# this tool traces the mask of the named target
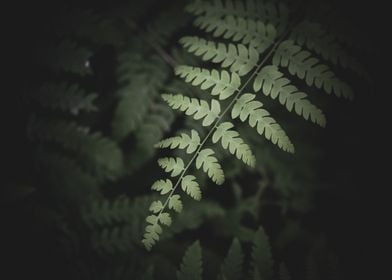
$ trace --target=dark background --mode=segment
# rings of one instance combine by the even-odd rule
[[[341,181],[336,187],[342,190],[317,199],[316,221],[319,217],[321,227],[328,232],[338,250],[339,255],[347,266],[345,269],[352,275],[352,279],[379,279],[376,275],[380,274],[382,265],[391,258],[382,254],[384,247],[385,226],[388,222],[386,206],[389,200],[386,194],[391,185],[390,180],[384,180],[390,173],[389,141],[388,136],[390,128],[388,102],[390,93],[383,84],[385,74],[391,71],[384,68],[389,53],[383,51],[385,39],[389,36],[384,14],[385,10],[377,1],[338,1],[345,14],[363,33],[363,40],[372,41],[373,49],[371,57],[366,57],[367,65],[374,78],[372,92],[365,89],[357,95],[358,97],[349,110],[351,114],[346,114],[350,127],[340,124],[339,115],[331,117],[328,128],[330,135],[339,135],[339,137],[331,137],[325,159],[325,169],[334,176],[334,170],[349,166],[349,170],[354,174],[354,181]],[[50,11],[62,3],[54,1],[14,1],[1,6],[4,14],[2,27],[5,31],[2,35],[1,45],[7,48],[3,52],[3,77],[2,110],[2,118],[1,137],[3,141],[1,154],[2,174],[1,184],[6,185],[12,182],[23,182],[32,175],[31,147],[25,136],[25,124],[27,116],[21,96],[27,85],[34,83],[34,69],[32,49],[36,41],[51,32]],[[27,279],[39,274],[44,277],[53,274],[61,263],[61,256],[56,255],[51,240],[55,236],[37,236],[29,216],[32,210],[28,202],[14,205],[6,205],[1,211],[1,252],[4,256],[1,261],[2,271],[13,273],[1,279]],[[68,1],[76,7],[90,7],[104,9],[123,1],[85,1]],[[15,275],[24,275],[19,278]]]

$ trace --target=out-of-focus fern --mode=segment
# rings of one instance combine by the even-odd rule
[[[213,145],[222,138],[222,147],[247,164],[254,167],[255,158],[249,146],[234,129],[236,119],[247,123],[268,140],[283,150],[294,154],[294,145],[284,130],[266,109],[265,104],[259,101],[249,86],[256,92],[261,90],[264,95],[278,100],[289,112],[293,111],[305,119],[324,127],[327,121],[321,110],[308,99],[307,95],[294,84],[288,76],[293,76],[305,82],[307,91],[314,87],[330,94],[349,99],[354,97],[349,85],[340,79],[330,67],[321,61],[311,52],[290,40],[290,36],[298,37],[295,33],[296,27],[306,25],[304,19],[290,19],[290,13],[285,5],[248,0],[244,3],[230,0],[209,2],[197,0],[188,6],[188,10],[196,16],[195,25],[215,37],[226,39],[232,42],[214,41],[195,36],[180,38],[180,43],[190,52],[208,62],[219,63],[225,70],[181,65],[176,67],[175,73],[186,82],[205,91],[210,90],[212,97],[208,98],[190,97],[180,94],[165,93],[161,96],[172,108],[180,111],[193,118],[202,122],[202,126],[210,128],[203,140],[195,129],[191,132],[200,140],[192,144],[183,137],[172,137],[161,142],[157,147],[188,148],[185,161],[180,157],[166,157],[158,160],[158,164],[175,179],[157,180],[152,187],[166,197],[162,200],[154,201],[151,215],[147,217],[146,231],[142,242],[149,251],[157,241],[163,230],[162,225],[170,226],[172,220],[169,209],[181,213],[183,206],[177,188],[184,185],[184,178],[192,176],[194,185],[198,187],[194,174],[185,175],[195,163],[196,169],[202,169],[214,183],[220,185],[224,183],[225,177],[222,167],[217,158],[214,145],[206,147],[211,136]],[[320,48],[313,48],[316,52],[321,53]],[[192,145],[198,145],[195,150]],[[186,192],[187,188],[181,187]]]
[[[64,112],[68,112],[74,115],[78,115],[80,111],[81,112],[93,112],[98,110],[97,106],[94,103],[98,96],[94,93],[87,93],[76,84],[56,83],[50,82],[45,84],[39,89],[37,93],[32,96],[42,106],[49,109],[54,110],[60,110]]]
[[[90,134],[88,127],[83,127],[71,122],[63,121],[47,121],[36,119],[31,122],[29,129],[30,139],[45,143],[53,143],[58,144],[63,148],[74,153],[75,157],[80,159],[83,166],[97,178],[108,179],[115,179],[123,172],[123,161],[122,154],[115,142],[107,138],[102,136],[99,132]]]
[[[275,274],[273,268],[273,264],[268,237],[266,236],[262,227],[261,227],[254,233],[253,242],[252,240],[253,245],[250,262],[251,262],[252,272],[249,278],[243,273],[250,264],[244,262],[249,258],[245,258],[241,244],[237,239],[234,239],[223,262],[222,267],[217,279],[222,280],[239,280],[252,279],[256,280],[267,279],[291,279],[285,265],[280,265],[278,274]],[[177,273],[177,280],[190,279],[206,279],[202,277],[203,271],[203,264],[201,247],[199,241],[197,241],[190,246],[189,246],[183,258],[180,269]]]

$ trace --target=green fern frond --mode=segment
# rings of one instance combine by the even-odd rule
[[[79,85],[75,84],[60,83],[60,84],[47,82],[43,85],[33,97],[43,108],[47,108],[53,110],[60,110],[64,112],[68,112],[74,115],[78,115],[80,111],[87,112],[93,112],[98,110],[97,106],[94,103],[98,96],[97,94],[93,93],[88,93],[84,90],[79,87]]]
[[[159,220],[157,215],[151,215],[146,218],[147,225],[145,231],[144,237],[142,241],[147,250],[151,250],[152,246],[158,241],[159,241],[159,236],[162,232],[162,228],[159,224]]]
[[[112,132],[113,136],[117,141],[121,141],[131,133],[133,132],[142,124],[150,109],[155,106],[154,98],[158,96],[160,91],[163,87],[168,76],[169,70],[167,65],[158,56],[150,56],[146,57],[142,54],[134,49],[130,49],[120,54],[117,60],[119,65],[117,68],[118,83],[122,86],[116,94],[118,98],[118,103],[115,110],[112,122]]]
[[[335,65],[340,65],[345,69],[349,69],[361,77],[369,79],[369,76],[361,65],[351,56],[346,52],[338,42],[336,35],[322,27],[319,23],[312,22],[304,19],[290,34],[290,38],[299,45],[304,46],[318,54],[327,61],[331,62]]]
[[[209,41],[195,36],[193,37],[183,37],[180,42],[188,51],[198,56],[202,56],[202,59],[206,61],[210,60],[214,63],[220,63],[223,68],[230,67],[230,72],[237,72],[239,76],[247,75],[256,65],[259,59],[259,53],[251,46],[247,47],[241,44],[233,45],[235,44],[229,44],[226,48],[226,44],[222,43],[216,43],[213,41]]]
[[[196,168],[199,169],[203,168],[203,171],[207,173],[207,174],[212,180],[214,182],[218,185],[222,185],[224,181],[225,180],[223,171],[220,164],[219,164],[217,159],[213,156],[215,152],[211,149],[207,148],[200,151],[196,159]]]
[[[294,152],[294,147],[290,140],[284,131],[280,126],[270,115],[265,109],[262,109],[263,105],[261,102],[255,100],[255,94],[245,93],[237,100],[232,109],[231,114],[232,118],[234,119],[239,117],[241,121],[245,122],[248,118],[249,125],[252,127],[256,127],[257,132],[262,136],[264,133],[265,138],[269,140],[285,151],[292,153]]]
[[[202,275],[203,271],[202,266],[202,252],[199,241],[197,241],[191,245],[187,250],[182,260],[182,264],[181,265],[180,270],[177,271],[177,279],[180,280],[202,280]]]
[[[250,19],[238,18],[232,16],[228,16],[222,19],[207,16],[203,16],[195,19],[195,25],[199,28],[210,33],[215,37],[222,37],[225,39],[230,39],[236,42],[240,42],[246,45],[250,45],[254,48],[261,54],[273,44],[277,36],[277,32],[275,28],[272,24],[264,24],[263,22]]]
[[[185,192],[194,199],[196,200],[200,200],[202,196],[202,194],[199,185],[196,181],[196,177],[192,175],[187,175],[183,177],[181,183],[182,190]]]
[[[273,263],[269,241],[267,236],[262,227],[260,227],[257,231],[254,236],[253,242],[252,253],[252,266],[253,270],[252,273],[255,280],[258,279],[273,280]]]
[[[173,190],[173,185],[170,179],[165,179],[167,180],[159,180],[154,183],[151,188],[153,190],[159,191],[161,195],[163,195],[168,193]]]
[[[211,2],[200,0],[196,0],[187,6],[187,11],[197,16],[206,15],[210,17],[219,18],[227,16],[232,16],[245,18],[249,18],[255,20],[261,20],[265,22],[271,22],[282,27],[279,29],[284,29],[287,24],[288,16],[288,7],[283,3],[278,3],[271,1],[246,0],[245,2],[229,0],[223,0],[225,1],[218,0]]]
[[[231,154],[235,155],[238,159],[243,161],[246,164],[252,167],[255,165],[256,159],[248,145],[244,143],[243,139],[239,137],[239,133],[237,131],[229,130],[235,126],[229,122],[225,122],[220,124],[219,124],[214,133],[212,137],[212,142],[217,143],[220,139],[222,144],[223,148],[229,150]]]
[[[211,106],[204,100],[200,100],[196,98],[191,98],[179,94],[175,95],[171,94],[162,94],[162,98],[168,103],[171,108],[185,112],[186,115],[193,115],[193,118],[197,120],[204,118],[202,125],[207,126],[211,125],[218,117],[221,110],[220,108],[220,104],[217,100],[213,99],[211,101]]]
[[[287,67],[290,74],[294,75],[301,79],[305,79],[306,84],[309,86],[313,85],[319,89],[323,89],[326,93],[331,94],[332,92],[338,97],[342,96],[348,99],[353,99],[353,94],[351,88],[344,82],[337,78],[327,65],[319,64],[319,59],[312,57],[310,52],[302,50],[300,46],[294,44],[292,40],[287,40],[282,42],[277,49],[273,58],[273,64],[277,66]]]
[[[180,213],[182,212],[183,206],[182,202],[180,198],[180,195],[173,195],[169,197],[168,205],[169,209],[173,209],[175,212]]]
[[[185,80],[185,82],[190,83],[195,86],[200,86],[203,91],[212,87],[211,93],[213,96],[218,95],[220,100],[224,100],[233,95],[238,89],[241,83],[240,77],[235,73],[230,73],[224,70],[220,72],[216,70],[210,70],[197,67],[185,66],[180,66],[176,68],[176,74]]]
[[[124,165],[122,152],[115,142],[98,132],[90,133],[89,128],[80,126],[75,123],[62,120],[50,121],[41,120],[36,118],[31,120],[29,127],[29,135],[32,140],[36,140],[42,142],[58,144],[65,149],[74,153],[77,158],[80,157],[85,168],[101,180],[106,179],[113,180],[122,174]]]
[[[263,67],[256,77],[253,84],[253,89],[257,92],[261,89],[264,94],[271,97],[273,99],[279,98],[281,104],[286,106],[287,110],[291,112],[293,109],[298,115],[303,116],[306,120],[310,119],[311,121],[324,127],[326,123],[326,118],[322,111],[314,105],[307,99],[307,95],[305,93],[301,92],[286,78],[285,78],[283,73],[278,70],[278,67],[272,65]]]
[[[168,138],[161,141],[155,145],[155,147],[160,148],[166,148],[170,147],[170,149],[174,149],[177,148],[182,149],[186,149],[187,154],[191,154],[195,152],[200,144],[200,137],[197,131],[193,129],[191,131],[191,136],[185,133],[181,133],[181,135],[179,136]]]
[[[221,273],[220,275],[222,280],[240,280],[243,274],[242,270],[243,270],[244,255],[242,250],[241,245],[237,238],[233,240],[233,241],[227,255],[221,268]]]
[[[166,158],[162,158],[158,159],[158,165],[167,172],[172,172],[171,175],[173,177],[180,175],[180,174],[184,169],[184,163],[182,159],[178,157],[176,158],[172,158],[164,157]]]

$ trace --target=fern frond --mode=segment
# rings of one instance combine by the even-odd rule
[[[337,37],[331,32],[324,28],[318,23],[312,22],[304,19],[291,33],[289,37],[299,45],[304,46],[318,54],[324,59],[331,62],[335,65],[339,65],[346,69],[349,69],[361,77],[369,79],[369,76],[360,64],[341,47],[337,40]]]
[[[122,152],[116,143],[109,138],[105,137],[98,132],[94,133],[89,133],[89,128],[80,126],[75,123],[62,120],[52,121],[47,121],[38,119],[34,119],[30,122],[29,129],[29,135],[32,140],[37,140],[41,142],[46,142],[58,144],[67,150],[73,152],[78,157],[83,158],[82,162],[85,168],[90,172],[94,174],[97,178],[113,180],[122,174],[124,165]]]
[[[202,125],[207,126],[211,125],[216,119],[219,115],[221,110],[220,108],[220,104],[217,100],[213,99],[211,101],[211,106],[204,100],[200,100],[196,98],[191,98],[179,94],[175,95],[171,94],[163,94],[162,97],[173,109],[177,109],[181,111],[185,112],[186,115],[193,115],[193,118],[197,120],[204,118]]]
[[[202,253],[199,241],[197,241],[191,245],[187,250],[182,260],[182,263],[179,271],[177,271],[177,279],[180,280],[202,280],[202,275],[203,271],[202,266]]]
[[[254,48],[261,54],[273,44],[277,36],[277,32],[275,28],[272,24],[266,24],[260,21],[256,21],[251,19],[239,18],[231,16],[228,16],[222,19],[207,16],[203,16],[195,19],[195,25],[201,29],[212,34],[215,37],[222,37],[225,39],[230,39],[236,42],[241,42],[246,45],[250,45]]]
[[[158,165],[167,172],[171,172],[171,176],[174,177],[178,176],[184,169],[184,163],[182,159],[178,157],[176,158],[172,158],[164,157],[166,158],[162,158],[158,159]]]
[[[323,127],[325,126],[326,122],[325,116],[321,110],[314,105],[307,99],[307,95],[305,93],[301,92],[286,78],[285,78],[283,73],[278,70],[278,67],[271,65],[263,67],[254,80],[253,88],[257,93],[262,87],[262,91],[266,96],[270,96],[273,99],[279,98],[281,104],[286,106],[287,110],[291,112],[293,109],[298,115],[303,116],[307,121],[310,117],[311,121]]]
[[[305,79],[306,84],[309,86],[313,85],[319,89],[323,89],[326,93],[331,94],[332,92],[338,97],[342,96],[348,99],[353,99],[353,94],[351,88],[344,82],[337,78],[327,65],[319,64],[319,59],[312,57],[310,52],[302,50],[300,46],[294,44],[294,42],[290,40],[286,40],[281,43],[274,54],[273,60],[273,64],[277,66],[287,67],[290,74],[294,75],[301,79]]]
[[[219,164],[217,159],[213,156],[214,152],[211,148],[207,148],[200,151],[196,159],[196,168],[200,170],[203,166],[203,171],[207,173],[207,174],[212,180],[214,182],[218,185],[219,185],[223,184],[224,180],[224,174],[220,164]]]
[[[165,139],[156,144],[155,147],[160,148],[168,148],[173,149],[177,148],[182,149],[186,149],[187,154],[190,154],[194,153],[200,144],[200,137],[197,131],[193,129],[191,131],[191,136],[185,133],[181,133],[181,135]]]
[[[229,122],[225,122],[220,124],[219,124],[214,133],[212,137],[212,142],[217,143],[220,139],[222,144],[223,148],[229,150],[231,154],[235,155],[238,159],[243,161],[246,164],[252,167],[255,165],[256,159],[248,145],[244,143],[243,139],[239,137],[239,133],[237,131],[229,130],[235,126]]]
[[[47,108],[53,110],[60,110],[64,112],[68,112],[74,115],[78,115],[80,111],[89,112],[93,112],[98,110],[97,106],[94,103],[98,96],[97,94],[93,93],[88,93],[84,90],[79,87],[79,85],[75,84],[59,83],[61,84],[53,83],[45,83],[38,91],[33,97],[42,107]]]
[[[173,209],[174,211],[179,213],[182,212],[183,206],[182,202],[180,198],[180,195],[173,195],[169,197],[168,205],[169,209]]]
[[[282,30],[287,25],[288,15],[288,7],[283,3],[277,3],[273,1],[246,0],[244,3],[240,1],[226,0],[222,1],[218,0],[211,2],[201,0],[194,1],[186,7],[187,11],[199,16],[202,15],[206,15],[211,17],[220,18],[227,16],[231,16],[249,18],[256,20],[261,20],[265,22],[271,22],[280,26]]]
[[[270,115],[265,109],[262,109],[263,105],[261,102],[255,100],[255,94],[246,93],[241,95],[232,108],[231,115],[233,119],[239,117],[241,121],[245,122],[248,118],[249,125],[252,127],[256,127],[257,132],[262,136],[264,133],[265,138],[269,140],[285,151],[292,153],[294,152],[294,147],[290,140],[284,131],[280,126]]]
[[[169,193],[173,189],[173,185],[170,179],[165,179],[167,180],[158,180],[152,185],[151,189],[154,190],[158,191],[162,195]]]
[[[262,227],[260,227],[257,231],[254,236],[253,242],[252,253],[252,264],[253,272],[254,279],[258,279],[272,280],[273,276],[273,263],[269,241],[267,236]],[[255,276],[258,275],[259,277]]]
[[[237,238],[235,238],[232,243],[221,269],[221,279],[228,280],[240,280],[243,274],[242,271],[243,267],[244,255],[242,250],[241,245]]]
[[[159,236],[162,232],[162,228],[159,224],[159,220],[157,215],[151,215],[146,218],[146,220],[147,224],[143,238],[142,243],[143,243],[147,250],[151,250],[152,246],[158,241],[159,241]]]
[[[202,196],[201,191],[199,185],[195,180],[196,180],[196,177],[192,175],[187,175],[183,177],[181,183],[182,190],[192,197],[192,198],[196,200],[200,200]]]
[[[167,78],[169,72],[168,67],[161,59],[155,56],[144,57],[143,55],[133,49],[130,49],[119,55],[118,60],[119,65],[117,69],[118,83],[122,85],[116,94],[118,98],[118,103],[115,110],[112,125],[112,132],[113,136],[116,140],[121,141],[140,126],[147,115],[151,107],[154,107],[154,98],[158,96],[159,92]]]
[[[236,92],[241,83],[240,77],[235,73],[230,73],[224,70],[220,72],[215,69],[211,71],[203,68],[187,66],[180,66],[176,68],[176,74],[185,80],[185,82],[190,83],[195,86],[200,86],[203,91],[212,87],[211,93],[213,96],[218,95],[220,100],[225,100]]]
[[[216,43],[213,41],[209,41],[198,37],[195,36],[191,37],[183,37],[180,42],[188,51],[198,56],[202,56],[202,59],[206,61],[210,60],[214,63],[220,63],[223,68],[230,67],[230,72],[237,72],[240,77],[247,74],[256,66],[259,59],[259,53],[251,46],[247,47],[242,44],[229,44],[226,48],[226,44],[222,43]]]

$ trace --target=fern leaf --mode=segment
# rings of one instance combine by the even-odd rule
[[[256,127],[257,132],[261,135],[264,135],[269,140],[285,151],[292,153],[294,152],[294,147],[290,140],[284,131],[280,126],[270,115],[265,109],[262,109],[263,105],[261,102],[253,100],[256,96],[253,94],[247,93],[240,96],[240,97],[234,105],[231,112],[232,119],[239,117],[241,121],[249,120],[249,125],[252,127]]]
[[[173,188],[173,185],[170,179],[163,180],[161,179],[162,180],[158,180],[152,185],[151,189],[154,190],[158,191],[162,195],[169,193]]]
[[[256,66],[259,59],[259,53],[251,46],[247,47],[242,44],[230,44],[227,46],[223,43],[216,43],[213,41],[209,41],[195,36],[193,37],[185,37],[180,40],[180,43],[190,52],[198,56],[202,56],[202,60],[208,61],[210,60],[214,63],[221,63],[221,67],[230,67],[230,72],[237,72],[240,77],[247,74]]]
[[[38,93],[33,96],[39,103],[42,107],[54,110],[58,109],[64,112],[69,112],[74,115],[78,115],[80,111],[89,112],[93,112],[99,110],[94,103],[98,95],[94,93],[87,93],[76,84],[69,84],[63,83],[59,84],[53,83],[45,83],[38,91]]]
[[[159,213],[162,209],[163,211],[163,206],[162,202],[158,200],[159,201],[153,201],[150,206],[149,208],[149,212],[150,211],[154,213]],[[170,188],[169,192],[171,190]]]
[[[224,180],[224,174],[220,164],[219,164],[217,159],[213,156],[215,152],[211,149],[207,148],[200,151],[196,159],[196,165],[197,169],[201,169],[201,167],[203,167],[203,171],[207,173],[207,174],[212,180],[214,182],[218,185],[219,185],[223,184]]]
[[[171,225],[172,221],[171,217],[170,217],[169,213],[166,213],[164,212],[159,215],[159,222],[164,225],[169,226]]]
[[[329,68],[329,67],[323,64],[319,64],[319,59],[312,57],[310,52],[302,50],[300,46],[295,45],[293,41],[287,40],[281,43],[274,54],[273,61],[273,65],[287,67],[290,74],[294,75],[301,79],[305,79],[306,84],[309,86],[313,85],[319,89],[323,89],[326,93],[331,94],[332,92],[338,97],[342,96],[348,99],[353,99],[353,94],[351,88],[344,82],[337,78],[333,72]]]
[[[151,250],[152,246],[158,241],[159,241],[159,236],[162,232],[162,228],[158,223],[158,217],[154,215],[153,215],[146,217],[146,220],[148,224],[146,227],[146,232],[142,241],[147,250]]]
[[[277,36],[277,32],[275,28],[272,24],[264,24],[263,22],[250,19],[240,18],[229,16],[222,19],[206,16],[200,16],[195,21],[195,25],[201,29],[211,33],[215,37],[222,37],[225,39],[230,39],[236,42],[241,42],[246,45],[250,45],[254,48],[261,54],[273,44]]]
[[[291,84],[290,80],[283,78],[284,74],[278,70],[278,67],[273,65],[269,66],[265,66],[257,75],[254,81],[253,87],[256,92],[262,88],[263,93],[267,96],[271,96],[271,98],[275,99],[279,97],[279,101],[281,104],[286,106],[287,110],[291,112],[293,109],[298,115],[303,116],[307,121],[310,117],[311,121],[323,127],[325,126],[326,122],[325,116],[319,108],[318,108],[309,101],[305,93],[298,91],[297,87]]]
[[[193,118],[197,120],[204,118],[202,125],[207,126],[211,125],[218,117],[221,111],[219,102],[213,98],[211,101],[211,106],[204,100],[200,100],[196,98],[191,98],[179,94],[175,95],[169,94],[163,94],[162,97],[173,109],[177,109],[181,111],[184,111],[186,115],[194,115]]]
[[[188,83],[190,83],[195,86],[200,85],[201,89],[205,90],[212,87],[211,93],[213,96],[218,95],[220,100],[225,100],[236,92],[241,83],[240,77],[235,73],[230,73],[224,70],[219,72],[215,69],[211,71],[203,68],[187,66],[178,66],[176,69],[176,74],[182,78]]]
[[[199,241],[197,241],[191,245],[187,250],[182,260],[182,263],[179,271],[177,271],[177,279],[180,280],[202,280],[202,275],[203,271],[202,266],[202,254],[200,245]]]
[[[261,279],[272,280],[273,276],[273,263],[269,241],[267,236],[262,227],[260,227],[257,231],[254,236],[253,242],[252,253],[252,259],[253,275],[259,275]]]
[[[179,213],[182,212],[183,206],[182,202],[179,195],[172,195],[169,199],[168,205],[169,209],[173,209],[175,211]]]
[[[178,157],[176,158],[172,158],[164,157],[166,158],[162,158],[158,159],[158,165],[162,168],[167,172],[172,172],[170,176],[175,177],[179,175],[184,169],[184,163],[182,159]]]
[[[121,150],[115,142],[109,138],[105,137],[98,132],[94,133],[90,133],[89,128],[77,125],[76,123],[63,120],[48,121],[43,119],[32,118],[28,128],[28,133],[30,138],[42,142],[57,144],[69,152],[73,153],[82,163],[87,170],[101,180],[112,180],[117,178],[122,174],[124,166],[123,157]]]
[[[331,62],[335,65],[339,65],[344,68],[352,71],[361,77],[369,79],[369,76],[360,64],[352,57],[346,53],[337,41],[336,37],[333,33],[329,32],[319,24],[304,19],[290,34],[290,38],[299,45],[304,46],[318,54],[327,61]]]
[[[225,259],[221,269],[221,275],[222,279],[227,280],[240,280],[243,273],[242,272],[243,263],[244,259],[244,255],[242,250],[241,245],[237,238],[235,239],[234,239],[232,243],[228,253]]]
[[[181,135],[179,136],[168,138],[161,141],[155,145],[155,147],[160,148],[166,148],[170,147],[170,149],[180,148],[181,149],[185,149],[186,147],[186,153],[191,154],[196,151],[196,150],[200,144],[200,137],[197,131],[193,129],[191,131],[191,136],[185,133],[181,133]]]
[[[287,25],[288,13],[288,9],[286,5],[282,3],[278,3],[271,1],[247,0],[243,2],[230,0],[219,1],[219,0],[210,2],[201,0],[194,1],[186,7],[187,11],[199,16],[204,15],[211,17],[220,18],[227,16],[232,16],[245,18],[249,18],[255,20],[261,20],[267,22],[272,22],[273,24],[281,26],[281,30]]]
[[[244,143],[243,139],[239,137],[239,133],[237,131],[229,130],[235,126],[229,122],[225,122],[218,125],[212,137],[212,142],[217,143],[220,139],[223,148],[229,150],[231,154],[235,155],[238,159],[243,161],[246,164],[252,167],[256,164],[255,163],[256,159],[248,145]]]
[[[194,199],[196,200],[200,200],[202,195],[200,190],[199,185],[195,180],[196,180],[196,177],[192,175],[187,175],[183,177],[181,182],[181,186],[184,192],[185,192],[189,195]]]
[[[284,263],[281,263],[279,267],[279,280],[290,280],[291,278],[286,266]]]

